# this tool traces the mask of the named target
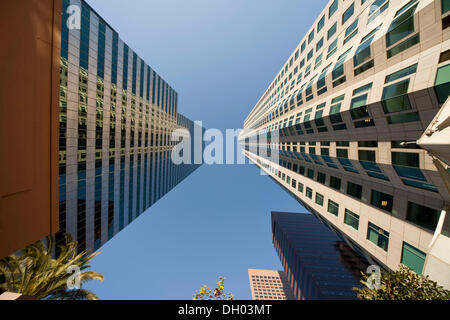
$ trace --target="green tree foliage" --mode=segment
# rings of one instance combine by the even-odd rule
[[[362,273],[363,278],[360,282],[363,284],[363,288],[353,288],[360,300],[450,300],[450,291],[446,290],[435,282],[431,280],[426,276],[419,275],[409,268],[401,264],[398,270],[390,272],[381,272],[381,285],[378,289],[376,288],[370,289],[368,279],[370,275]]]
[[[103,275],[90,271],[83,271],[91,267],[88,265],[99,252],[88,254],[84,251],[77,255],[77,242],[73,240],[70,235],[65,235],[66,240],[66,244],[59,246],[61,252],[56,259],[52,259],[52,250],[54,247],[54,238],[50,236],[46,238],[46,246],[41,240],[24,248],[20,254],[12,254],[0,260],[0,277],[3,281],[0,284],[0,289],[11,292],[32,296],[37,299],[54,300],[98,300],[97,296],[89,290],[82,289],[83,284],[94,279],[96,280],[103,281]],[[70,272],[73,267],[78,267],[80,271],[80,287],[72,289],[68,288],[73,284],[74,273]]]
[[[224,291],[224,284],[225,278],[221,277],[219,277],[219,283],[218,281],[217,286],[214,290],[214,292],[209,288],[205,285],[201,286],[203,287],[193,295],[193,300],[234,300],[234,295],[231,293],[225,294]]]

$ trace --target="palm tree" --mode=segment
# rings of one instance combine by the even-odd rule
[[[59,246],[60,252],[56,259],[52,259],[52,250],[54,246],[54,240],[53,236],[46,237],[46,246],[41,240],[24,248],[20,254],[12,254],[0,260],[0,278],[3,278],[3,283],[0,283],[0,289],[7,291],[20,293],[26,295],[32,296],[37,299],[52,300],[98,300],[97,296],[89,290],[82,289],[82,284],[94,279],[103,281],[104,277],[98,273],[90,271],[82,271],[91,267],[87,264],[101,252],[95,252],[88,255],[86,251],[77,254],[77,242],[72,240],[72,236],[65,234],[66,244]],[[69,270],[72,270],[73,266],[79,268],[80,272],[80,287],[73,289],[67,285],[72,283],[73,275]]]

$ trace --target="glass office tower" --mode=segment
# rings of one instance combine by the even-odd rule
[[[296,299],[301,300],[338,300],[357,299],[353,287],[360,287],[361,273],[366,271],[369,264],[363,257],[353,250],[341,239],[324,224],[311,214],[271,212],[273,244],[283,266],[287,280]]]
[[[194,125],[192,121],[178,113],[178,93],[118,37],[118,33],[85,2],[78,0],[62,0],[61,60],[60,66],[59,187],[59,224],[60,230],[57,234],[57,242],[65,241],[62,234],[66,232],[72,234],[79,244],[79,250],[96,250],[140,215],[195,170],[199,165],[174,165],[171,160],[171,154],[176,142],[170,141],[171,133],[178,128],[187,128],[193,135]],[[70,5],[75,5],[82,10],[80,28],[69,29],[67,22],[73,11],[67,12]]]
[[[450,288],[450,219],[445,211],[450,201],[448,171],[439,169],[442,164],[416,143],[439,111],[450,106],[446,104],[450,89],[450,6],[448,0],[357,0],[353,1],[331,0],[273,80],[244,122],[245,133],[241,135],[240,141],[244,146],[244,154],[296,197],[304,207],[313,212],[335,228],[353,249],[363,252],[369,261],[390,269],[397,269],[400,264],[408,266],[418,273],[427,274],[441,285]],[[274,163],[251,149],[254,136],[261,133],[279,134],[279,142],[256,146],[280,153],[279,163]],[[449,139],[441,145],[443,150],[450,148]]]

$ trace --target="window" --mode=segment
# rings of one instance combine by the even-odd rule
[[[340,1],[336,0],[330,5],[329,10],[329,18],[333,16],[333,14],[337,11],[338,7],[338,2]]]
[[[312,49],[307,55],[307,61],[308,61],[312,58],[314,53],[314,49]]]
[[[318,205],[323,206],[324,200],[324,199],[323,195],[320,194],[316,192],[316,197],[315,201],[317,205],[318,203]]]
[[[407,220],[419,226],[434,232],[438,223],[440,215],[440,211],[430,208],[408,201],[408,204],[406,220]]]
[[[330,187],[332,188],[340,191],[341,185],[341,179],[333,176],[330,176]]]
[[[389,232],[386,231],[381,228],[370,222],[369,221],[367,235],[367,239],[381,248],[385,251],[388,251],[389,237]]]
[[[304,187],[302,183],[299,182],[298,185],[298,191],[302,193],[303,193],[303,191]]]
[[[298,168],[298,173],[299,173],[303,176],[305,175],[306,171],[305,167],[301,166]]]
[[[435,90],[438,100],[439,103],[442,104],[446,101],[449,95],[450,91],[450,64],[438,68],[435,83]]]
[[[406,166],[419,168],[419,154],[417,153],[396,152],[392,152],[392,164],[395,165]]]
[[[359,96],[352,99],[350,109],[350,113],[353,120],[364,118],[369,116],[368,110],[366,105],[368,96],[369,95],[366,94]]]
[[[411,4],[415,4],[418,0],[411,0],[407,3],[401,8],[397,11],[395,16],[393,17],[395,18],[402,14],[403,13],[407,10],[413,5]]]
[[[357,30],[358,24],[358,18],[346,29],[345,33],[345,37],[344,44],[345,44],[351,39],[358,33],[358,28]]]
[[[355,69],[354,72],[355,77],[362,73],[363,73],[368,70],[374,67],[374,61],[373,59],[368,62]]]
[[[354,58],[354,67],[355,67],[369,60],[371,56],[371,48],[370,46],[375,36],[376,32],[380,29],[381,25],[379,26],[373,30],[361,40],[361,43],[357,50],[356,50]]]
[[[362,198],[362,186],[351,182],[348,182],[347,187],[347,194],[355,198],[360,199]]]
[[[314,179],[314,170],[310,169],[307,169],[307,174],[308,178],[313,179]]]
[[[416,4],[398,17],[392,22],[390,26],[386,35],[386,46],[389,47],[393,45],[410,34],[414,32],[414,14],[417,7],[417,4]]]
[[[401,81],[389,86],[384,87],[382,97],[382,104],[385,115],[386,114],[408,110],[412,108],[410,102],[407,92],[408,90],[410,79],[405,80]]]
[[[319,21],[317,27],[317,32],[319,33],[322,28],[324,27],[325,21],[325,14]]]
[[[392,164],[396,172],[400,177],[416,179],[422,181],[426,181],[426,179],[422,172],[419,168],[419,154],[415,153],[397,152],[392,152]]]
[[[343,147],[349,147],[349,142],[347,141],[337,141],[336,144],[336,146]]]
[[[375,151],[371,150],[358,150],[358,152],[359,160],[362,161],[376,162],[376,155]]]
[[[379,166],[375,163],[376,159],[376,156],[375,151],[369,150],[359,150],[358,152],[359,154],[359,158],[361,166],[366,170],[368,175],[375,178],[379,178],[385,180],[389,180],[387,177],[382,174],[382,171]]]
[[[418,112],[410,112],[412,113],[407,113],[395,115],[388,116],[387,118],[388,124],[395,124],[412,122],[416,121],[420,121],[420,117]]]
[[[336,150],[337,154],[338,159],[339,158],[343,158],[347,159],[348,157],[348,150],[346,149],[338,149]]]
[[[314,70],[316,70],[322,63],[322,59],[323,53],[322,53],[318,56],[317,57],[315,61]],[[316,77],[317,76],[314,76],[314,80]]]
[[[328,30],[327,36],[327,40],[328,40],[336,33],[337,29],[337,22],[335,22],[332,27]]]
[[[387,76],[386,75],[385,83],[393,82],[410,75],[416,73],[417,68],[417,64],[411,66],[396,72]]]
[[[339,104],[332,105],[330,108],[330,114],[329,112],[330,122],[333,123],[338,123],[343,122],[342,117],[340,114],[341,103],[337,103]]]
[[[351,47],[350,49],[343,53],[339,58],[334,68],[333,67],[332,76],[333,80],[335,80],[339,78],[343,75],[344,75],[344,63],[346,58],[348,54],[351,50]]]
[[[358,147],[363,148],[377,148],[378,146],[378,142],[376,141],[358,141]]]
[[[389,8],[389,1],[387,1],[378,11],[378,7],[373,9],[377,11],[375,12],[374,10],[375,13],[370,16],[367,23],[369,24],[375,20],[380,15]],[[370,9],[372,10],[372,8]]]
[[[388,212],[392,213],[393,205],[393,196],[374,190],[372,190],[371,197],[371,204],[376,207]]]
[[[331,200],[328,200],[328,212],[336,216],[338,216],[339,208],[339,204]]]
[[[370,59],[371,55],[371,48],[370,46],[373,39],[373,37],[370,38],[370,39],[360,45],[355,53],[355,56],[353,57],[354,67],[355,67]]]
[[[303,53],[306,48],[306,41],[304,41],[301,46],[301,53]]]
[[[311,188],[307,187],[306,190],[306,196],[311,199],[312,199],[312,196],[313,192]]]
[[[369,11],[369,16],[373,14],[377,9],[378,11],[378,7],[379,9],[381,5],[383,5],[386,0],[375,0],[371,5]]]
[[[337,50],[337,43],[338,39],[335,39],[330,45],[328,48],[327,59],[333,55]]]
[[[323,172],[318,172],[317,177],[317,181],[322,184],[325,184],[326,180],[326,174],[322,173]]]
[[[450,12],[450,1],[446,0],[441,0],[442,10],[442,14],[444,14],[448,12],[449,10]]]
[[[398,54],[419,43],[420,41],[420,35],[418,32],[417,34],[409,38],[404,41],[393,47],[387,51],[387,57],[388,59]]]
[[[343,13],[342,18],[342,25],[344,25],[347,20],[348,22],[348,20],[354,13],[354,3],[352,3],[352,5]]]
[[[316,47],[316,51],[318,51],[322,48],[324,40],[323,41],[323,37],[317,42]]]
[[[325,67],[322,71],[322,72],[319,77],[317,83],[317,88],[318,90],[326,86],[326,80],[325,78],[328,71],[331,66],[331,64],[329,64],[329,65]],[[321,105],[322,108],[325,107],[326,104],[325,103]],[[325,91],[321,90],[322,93],[318,92],[319,95],[323,93]],[[317,109],[319,109],[318,107]]]
[[[405,185],[417,188],[422,189],[433,192],[438,193],[438,189],[433,185],[427,183],[410,180],[402,179],[402,181]]]
[[[308,44],[309,44],[313,41],[314,37],[314,30],[312,30],[308,37]]]
[[[359,228],[359,215],[358,215],[351,211],[347,209],[345,209],[344,223],[353,228],[356,230],[360,229]]]
[[[410,268],[418,274],[422,274],[423,269],[426,256],[426,254],[413,246],[405,242],[404,241],[403,246],[401,262],[404,265]]]

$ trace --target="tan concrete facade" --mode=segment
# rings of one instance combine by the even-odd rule
[[[415,144],[443,104],[449,94],[450,44],[449,11],[442,0],[398,1],[332,1],[328,4],[244,122],[246,133],[239,138],[246,147],[244,153],[292,194],[307,208],[340,233],[351,246],[365,252],[373,262],[395,270],[402,262],[421,273],[428,274],[442,285],[450,288],[450,248],[444,244],[450,235],[450,219],[442,211],[450,201],[450,195],[444,180],[426,151]],[[255,153],[249,140],[258,132],[280,133],[280,141],[269,146],[273,151],[280,152],[280,163],[273,163]],[[439,243],[431,241],[436,231],[441,233]],[[440,218],[443,229],[436,230]]]
[[[285,274],[284,271],[267,270],[253,269],[248,269],[251,292],[253,300],[295,300]]]

